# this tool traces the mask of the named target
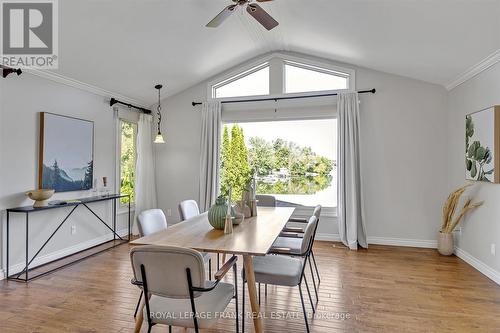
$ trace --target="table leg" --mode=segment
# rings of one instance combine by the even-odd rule
[[[143,310],[145,306],[145,297],[147,296],[143,295],[145,296],[141,298],[141,300],[138,312],[136,317],[136,321],[134,331],[135,333],[139,333],[141,329],[144,317],[143,315],[144,311]]]
[[[243,256],[245,272],[247,280],[247,284],[249,293],[249,297],[251,305],[255,332],[259,333],[263,332],[262,324],[262,320],[260,314],[260,309],[257,297],[257,291],[255,283],[255,277],[253,267],[253,261],[251,255],[245,255]]]

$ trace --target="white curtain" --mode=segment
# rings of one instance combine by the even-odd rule
[[[149,209],[157,208],[156,186],[155,173],[153,146],[152,126],[153,116],[141,113],[139,119],[138,124],[136,148],[137,150],[136,169],[135,180],[135,217],[134,221],[137,221],[137,216],[143,211]],[[134,224],[133,233],[137,234],[138,230],[135,222]]]
[[[359,101],[357,93],[343,93],[338,95],[338,158],[337,162],[338,174],[338,212],[339,232],[342,242],[351,249],[357,250],[358,246],[367,248],[367,238],[363,215],[362,187],[360,169],[360,146]]]
[[[221,135],[221,102],[205,102],[202,106],[202,121],[201,132],[200,155],[200,172],[199,195],[199,204],[202,211],[207,211],[212,204],[214,203],[219,191],[219,166]]]

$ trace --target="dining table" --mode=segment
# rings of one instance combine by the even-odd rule
[[[257,291],[253,266],[253,256],[265,256],[293,213],[294,207],[258,207],[256,216],[245,218],[239,225],[234,225],[232,233],[225,234],[223,230],[214,229],[209,222],[208,213],[204,213],[173,225],[166,229],[144,237],[138,238],[130,243],[134,246],[148,245],[163,246],[173,246],[189,248],[204,252],[237,255],[241,255],[243,259],[243,265],[245,270],[255,332],[263,332],[262,317],[257,296]],[[142,300],[136,319],[135,332],[140,332],[143,320],[144,297]]]

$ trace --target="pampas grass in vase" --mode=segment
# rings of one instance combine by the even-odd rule
[[[439,233],[438,242],[438,250],[441,255],[451,255],[454,249],[453,238],[452,232],[453,232],[464,217],[466,213],[482,205],[484,202],[473,202],[471,198],[467,199],[458,214],[455,214],[462,195],[472,184],[467,184],[457,189],[449,195],[443,207],[443,212],[441,228]]]

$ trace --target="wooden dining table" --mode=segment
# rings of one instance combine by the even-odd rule
[[[246,274],[249,298],[250,300],[255,331],[259,333],[263,331],[254,273],[252,256],[263,256],[268,253],[272,245],[293,213],[294,207],[258,207],[258,213],[256,217],[245,218],[241,224],[234,225],[233,232],[225,235],[223,230],[216,230],[209,224],[207,212],[200,215],[176,224],[156,233],[131,241],[132,245],[176,246],[190,248],[203,252],[242,255]],[[135,332],[140,332],[143,320],[144,297],[136,319]]]

